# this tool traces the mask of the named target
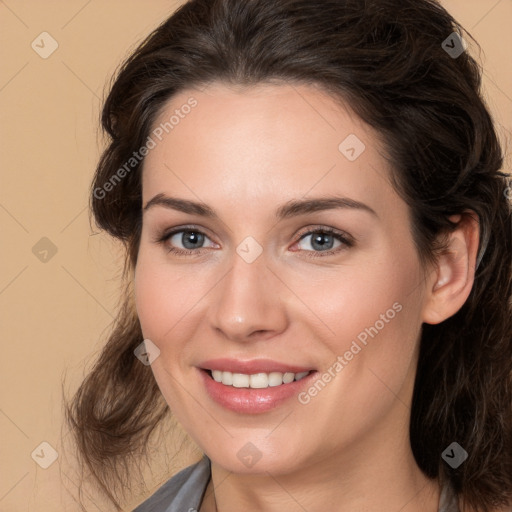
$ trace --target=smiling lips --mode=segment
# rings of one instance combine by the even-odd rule
[[[202,362],[199,368],[208,394],[216,402],[226,408],[236,412],[253,414],[267,411],[282,403],[286,399],[295,396],[316,371],[310,368],[289,365],[270,360],[239,361],[232,359],[216,359]]]

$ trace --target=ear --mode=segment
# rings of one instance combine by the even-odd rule
[[[431,324],[437,324],[456,314],[466,301],[471,291],[474,281],[476,260],[479,244],[479,225],[478,216],[473,212],[468,212],[461,215],[456,215],[449,218],[453,222],[457,222],[457,228],[448,235],[448,247],[439,257],[436,265],[427,282],[426,295],[423,311],[423,322]]]

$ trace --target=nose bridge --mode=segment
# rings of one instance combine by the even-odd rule
[[[231,269],[220,282],[210,318],[213,327],[222,331],[226,337],[242,341],[247,339],[255,332],[262,332],[279,331],[285,327],[286,314],[279,302],[279,282],[268,268],[266,258],[262,252],[255,257],[254,246],[251,246],[251,241],[245,241],[238,246],[237,251],[233,256]]]

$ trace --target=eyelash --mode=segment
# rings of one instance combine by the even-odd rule
[[[327,234],[332,235],[342,243],[343,245],[335,249],[331,249],[326,251],[304,251],[307,257],[316,258],[330,256],[354,246],[354,239],[340,231],[331,228],[323,227],[318,227],[302,233],[301,233],[297,242],[299,242],[308,235],[317,234]],[[175,234],[183,232],[190,232],[202,234],[207,237],[208,235],[194,226],[184,226],[167,232],[165,231],[154,240],[155,243],[163,245]],[[197,256],[201,248],[195,249],[180,249],[173,247],[167,247],[168,252],[184,256]]]

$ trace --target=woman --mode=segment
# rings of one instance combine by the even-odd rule
[[[119,510],[120,487],[129,483],[126,461],[140,456],[156,426],[171,412],[204,453],[203,459],[168,481],[135,511],[338,510],[499,512],[510,509],[512,499],[511,346],[511,215],[501,150],[490,116],[479,93],[480,70],[467,50],[460,25],[434,0],[315,1],[307,0],[197,0],[186,3],[147,38],[121,68],[104,106],[102,120],[110,141],[99,163],[91,190],[91,205],[97,224],[126,245],[126,288],[116,325],[98,361],[69,406],[68,413],[83,460]]]

